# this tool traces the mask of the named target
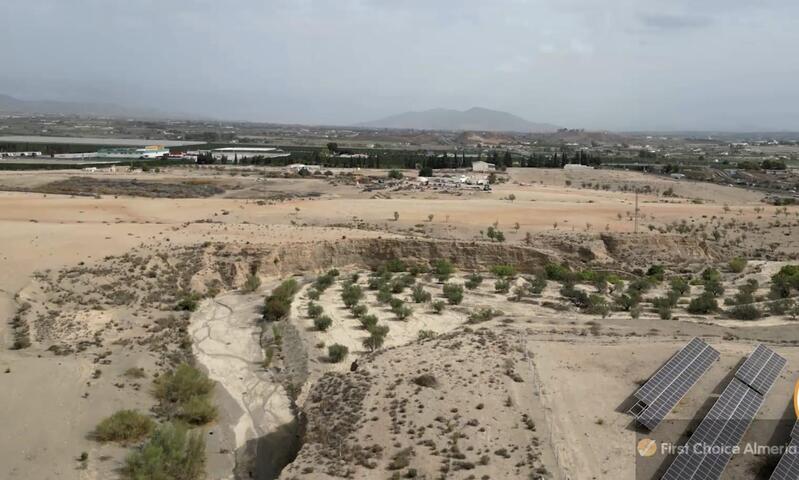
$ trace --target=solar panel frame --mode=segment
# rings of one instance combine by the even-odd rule
[[[764,345],[760,344],[741,366],[736,373],[735,376],[762,395],[766,395],[770,390],[782,370],[787,362],[786,359]]]
[[[772,474],[769,480],[795,480],[799,479],[799,439],[794,438],[789,444]]]
[[[662,480],[716,480],[720,478],[733,453],[733,447],[737,446],[763,403],[764,397],[737,378],[733,378],[686,444],[686,448],[680,452],[664,474]],[[697,451],[697,444],[714,447],[711,451]],[[721,446],[730,447],[720,451]]]
[[[689,365],[697,355],[707,348],[713,348],[697,337],[694,337],[689,343],[678,352],[673,355],[660,369],[651,376],[649,380],[634,393],[635,397],[649,404],[662,394],[669,385],[672,379]]]
[[[790,439],[791,438],[795,440],[799,440],[799,421],[797,421],[794,425],[794,426],[790,435]]]
[[[685,346],[671,357],[634,395],[639,401],[636,405],[644,405],[643,409],[634,414],[637,421],[652,432],[698,380],[720,356],[718,352],[696,336]]]
[[[708,370],[719,357],[719,353],[707,345],[693,360],[673,381],[663,393],[637,415],[637,421],[652,431],[661,423],[666,416]]]

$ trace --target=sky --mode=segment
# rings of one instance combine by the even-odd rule
[[[563,127],[625,131],[660,130],[799,130],[799,57],[795,49],[799,44],[799,2],[791,0],[298,0],[1,0],[2,36],[0,40],[0,92],[25,99],[105,102],[220,119],[309,124],[349,125],[411,110],[483,107],[511,112],[532,121],[552,123]]]

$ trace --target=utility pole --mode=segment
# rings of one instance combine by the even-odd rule
[[[638,217],[639,213],[638,200],[638,195],[639,193],[638,188],[635,188],[635,209],[634,216],[635,214],[634,227],[634,233],[638,234]]]

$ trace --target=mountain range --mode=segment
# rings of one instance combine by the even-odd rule
[[[168,116],[162,112],[149,109],[128,107],[112,103],[72,102],[45,100],[22,100],[8,95],[0,94],[0,112],[22,114],[52,114],[98,116],[115,117],[150,118],[163,118]]]
[[[463,111],[448,109],[434,109],[423,111],[402,113],[377,120],[359,124],[359,127],[428,130],[475,131],[547,133],[556,131],[559,127],[549,124],[532,122],[510,113],[477,107]]]

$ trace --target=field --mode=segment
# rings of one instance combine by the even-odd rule
[[[329,175],[302,177],[267,167],[168,167],[157,172],[0,172],[0,314],[0,385],[5,433],[0,439],[0,478],[120,478],[126,456],[144,441],[100,442],[91,435],[100,421],[119,410],[134,409],[163,424],[175,414],[152,393],[155,380],[188,361],[215,383],[210,395],[218,414],[193,424],[205,439],[206,478],[528,478],[635,479],[635,426],[623,407],[637,387],[695,335],[721,351],[721,358],[668,417],[697,423],[728,380],[730,371],[761,341],[789,360],[757,418],[793,421],[788,405],[799,370],[797,311],[774,307],[775,274],[799,258],[799,206],[769,207],[755,191],[630,172],[595,170],[510,169],[487,191],[419,187],[411,170],[403,181],[388,182],[385,171],[333,169]],[[766,478],[775,458],[734,457],[726,478]],[[281,315],[264,320],[263,301],[282,289],[291,291],[271,304],[286,307]],[[677,421],[656,432],[658,440],[678,441],[686,431]],[[753,428],[745,439],[781,442],[774,429]],[[716,308],[701,312],[690,305],[712,290]],[[684,279],[689,288],[672,298],[674,278]],[[462,286],[462,301],[450,300],[453,286]],[[757,309],[755,318],[744,318],[744,307]],[[636,302],[623,298],[641,289]],[[453,267],[442,274],[441,259]]]

